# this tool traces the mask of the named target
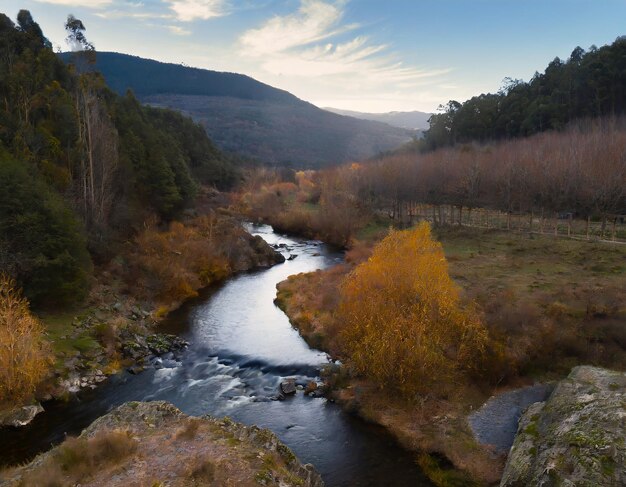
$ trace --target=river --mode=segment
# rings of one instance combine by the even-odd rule
[[[165,358],[160,369],[151,368],[138,375],[118,374],[93,391],[83,392],[69,403],[51,402],[44,405],[46,410],[25,428],[0,430],[0,464],[20,462],[62,440],[66,434],[76,434],[95,419],[121,403],[132,400],[167,400],[191,415],[231,416],[234,420],[271,429],[291,448],[303,463],[312,463],[321,474],[327,486],[432,486],[415,463],[414,456],[401,448],[382,428],[365,423],[324,398],[310,398],[299,392],[283,401],[274,400],[281,379],[295,376],[300,383],[316,378],[321,364],[328,362],[327,354],[310,348],[291,326],[285,314],[273,304],[277,283],[294,274],[322,269],[341,261],[343,257],[320,242],[299,239],[278,235],[268,226],[250,226],[248,231],[262,236],[269,244],[280,245],[286,255],[296,254],[296,258],[268,269],[240,274],[217,286],[207,289],[197,298],[189,301],[166,319],[160,330],[180,334],[190,342],[190,347],[177,359]]]

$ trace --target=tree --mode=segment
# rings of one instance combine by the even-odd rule
[[[93,44],[86,39],[85,32],[86,29],[82,21],[69,14],[64,27],[67,33],[66,41],[72,50],[74,52],[78,51],[95,52],[95,48]]]
[[[29,173],[25,166],[0,155],[0,271],[9,273],[17,279],[30,301],[39,306],[55,306],[78,301],[86,294],[88,276],[92,268],[83,232],[76,218],[58,195],[54,193],[37,177]]]
[[[34,42],[37,48],[45,47],[47,48],[51,48],[51,42],[44,36],[40,27],[33,19],[31,13],[27,10],[20,10],[17,16],[17,19],[20,30],[28,35]]]
[[[50,354],[48,345],[44,338],[44,331],[40,322],[30,314],[28,303],[17,288],[15,281],[3,273],[0,273],[0,403],[7,401],[20,402],[32,396],[37,386],[48,373],[50,362]]]
[[[105,89],[104,79],[97,73],[89,72],[86,66],[95,63],[95,46],[86,39],[84,23],[70,14],[65,24],[65,28],[68,34],[66,40],[72,51],[76,53],[73,60],[75,69],[78,74],[78,83],[76,83],[75,104],[76,118],[78,122],[79,184],[78,193],[81,199],[84,218],[88,228],[103,228],[107,224],[114,197],[112,185],[118,165],[118,134],[109,115],[103,96]]]
[[[342,285],[339,312],[343,324],[341,340],[350,365],[357,373],[365,375],[380,386],[396,389],[408,397],[429,389],[433,383],[445,384],[457,378],[462,372],[477,368],[488,340],[487,332],[471,307],[466,309],[461,306],[457,287],[448,275],[447,263],[440,243],[432,239],[429,225],[424,222],[413,229],[392,232],[376,246],[370,258],[349,274]]]

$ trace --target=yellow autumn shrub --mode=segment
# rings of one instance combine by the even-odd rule
[[[413,229],[402,231],[393,231],[375,247],[370,258],[356,267],[342,283],[339,316],[343,323],[340,339],[344,350],[354,371],[367,377],[380,386],[393,388],[407,396],[432,389],[434,384],[450,384],[460,377],[462,373],[478,366],[488,340],[487,332],[473,308],[461,306],[458,288],[449,276],[447,263],[440,243],[432,238],[429,223],[423,222]]]
[[[44,330],[40,322],[30,314],[28,302],[21,294],[13,279],[0,272],[0,403],[7,402],[19,402],[28,398],[34,393],[35,389],[48,372],[50,364],[50,354],[48,345],[44,338]]]

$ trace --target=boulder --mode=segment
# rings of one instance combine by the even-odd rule
[[[551,486],[576,486],[580,485],[599,486],[626,485],[626,373],[611,371],[605,369],[587,366],[581,366],[573,369],[567,378],[559,383],[549,398],[544,402],[534,403],[525,411],[520,420],[515,440],[509,454],[500,487],[512,487],[536,485]]]
[[[281,382],[280,385],[280,390],[283,394],[288,395],[295,394],[297,389],[296,390],[296,386],[295,379],[289,378],[291,379],[286,379]]]
[[[34,419],[36,415],[44,411],[43,407],[38,403],[21,407],[20,407],[4,412],[0,412],[0,427],[6,426],[19,427],[27,425]]]

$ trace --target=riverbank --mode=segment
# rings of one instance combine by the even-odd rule
[[[466,297],[475,301],[492,337],[501,344],[502,355],[498,362],[486,367],[483,380],[458,385],[453,393],[439,398],[437,394],[421,396],[414,402],[405,402],[389,391],[376,389],[362,379],[352,377],[344,371],[330,374],[328,380],[335,389],[334,395],[338,401],[364,418],[382,425],[394,434],[403,445],[420,455],[420,464],[439,485],[456,485],[460,482],[496,483],[502,472],[505,455],[478,443],[467,422],[467,416],[481,406],[491,394],[542,381],[562,378],[575,364],[592,363],[623,370],[626,345],[621,332],[626,316],[618,300],[624,277],[624,249],[585,242],[563,241],[542,237],[515,236],[501,232],[452,227],[434,229],[443,244],[451,275],[462,288]],[[329,352],[336,358],[342,359],[341,340],[337,339],[342,327],[334,317],[339,300],[341,282],[357,263],[368,257],[367,249],[360,248],[352,263],[319,272],[294,276],[279,284],[276,302],[308,342]],[[462,481],[453,470],[446,471],[446,464],[470,475]]]
[[[5,424],[15,426],[26,424],[35,416],[29,414],[27,420],[23,420],[25,412],[36,411],[30,406],[31,400],[65,399],[83,389],[94,388],[109,376],[125,368],[134,373],[140,373],[144,367],[159,361],[158,357],[170,353],[174,358],[187,346],[184,341],[174,336],[158,333],[161,320],[184,301],[197,295],[198,290],[221,281],[237,273],[259,268],[265,268],[284,261],[284,256],[267,245],[261,237],[254,237],[245,231],[239,220],[226,214],[213,212],[187,219],[185,223],[174,222],[166,229],[148,228],[122,249],[118,256],[96,269],[88,297],[81,307],[73,310],[38,315],[45,328],[47,340],[50,344],[53,360],[49,376],[38,388],[35,395],[24,405],[5,404],[0,412]],[[35,403],[37,414],[43,410]]]
[[[118,373],[93,391],[85,390],[68,402],[54,401],[47,405],[47,413],[37,417],[25,428],[4,430],[0,456],[4,465],[14,465],[26,462],[69,436],[77,435],[94,420],[125,402],[163,400],[173,404],[186,414],[196,416],[208,414],[217,418],[228,416],[238,422],[270,429],[304,462],[313,464],[328,486],[360,485],[365,486],[393,485],[398,487],[431,486],[411,454],[381,427],[363,421],[324,398],[307,396],[302,389],[282,400],[276,400],[280,384],[288,378],[295,378],[297,385],[305,385],[319,379],[320,366],[328,361],[326,354],[309,348],[283,313],[273,303],[276,285],[290,275],[329,267],[343,261],[343,255],[317,241],[307,241],[276,234],[268,226],[252,226],[249,231],[296,258],[266,269],[239,274],[218,285],[203,290],[198,298],[188,300],[161,323],[160,328],[190,341],[189,346],[179,360],[163,360],[161,366],[150,367],[140,374]]]
[[[446,398],[425,396],[416,401],[407,401],[391,391],[381,390],[365,380],[353,376],[343,367],[327,367],[324,377],[329,397],[348,411],[357,415],[365,420],[382,426],[390,432],[403,447],[415,454],[415,461],[437,486],[462,485],[495,485],[502,474],[505,457],[493,450],[482,446],[476,441],[465,418],[469,412],[480,406],[487,396],[483,391],[461,385],[452,396]],[[326,351],[335,359],[343,358],[336,339],[339,326],[333,319],[332,312],[313,307],[312,303],[328,303],[337,299],[337,287],[342,277],[351,269],[347,264],[327,270],[292,276],[278,285],[278,293],[275,302],[288,316],[292,324],[309,344]]]

